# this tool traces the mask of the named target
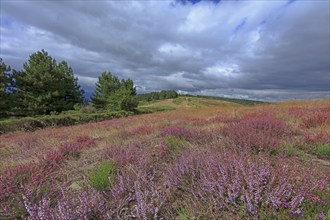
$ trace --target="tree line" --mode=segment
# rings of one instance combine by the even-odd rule
[[[137,95],[137,99],[140,101],[150,101],[166,99],[172,98],[176,98],[178,97],[178,93],[174,90],[165,90],[158,92],[154,92],[143,94],[141,94]]]
[[[28,61],[24,63],[23,70],[12,70],[0,57],[0,117],[17,116],[30,116],[48,114],[74,109],[74,106],[84,104],[84,92],[78,83],[78,79],[74,76],[72,68],[64,61],[58,62],[45,51],[41,50],[34,53],[29,57]],[[96,85],[96,89],[91,98],[92,105],[99,110],[133,110],[138,104],[136,97],[136,90],[131,79],[120,79],[109,72],[103,72],[99,77]]]

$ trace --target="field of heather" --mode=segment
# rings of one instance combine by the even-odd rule
[[[209,105],[174,110],[61,128],[49,128],[32,132],[19,132],[0,135],[0,219],[11,219],[15,218],[32,219],[174,219],[182,220],[195,219],[330,219],[330,104],[328,100],[289,102],[248,107],[235,104]]]

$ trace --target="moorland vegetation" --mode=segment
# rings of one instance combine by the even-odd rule
[[[116,119],[67,127],[42,129],[34,132],[19,132],[0,135],[0,219],[22,218],[27,219],[206,219],[329,219],[330,155],[330,121],[328,100],[291,102],[251,106],[247,106],[216,100],[203,100],[191,97],[185,99],[181,98],[180,103],[175,99],[162,101],[167,104],[183,105],[179,109]]]
[[[57,62],[43,50],[32,55],[22,71],[12,70],[1,59],[0,102],[1,118],[0,127],[0,219],[52,219],[56,220],[73,219],[293,219],[330,219],[330,109],[329,100],[290,101],[279,103],[263,103],[245,100],[207,97],[180,96],[174,91],[164,91],[138,95],[131,79],[121,79],[109,72],[101,73],[90,105],[84,105],[83,92],[66,61]]]

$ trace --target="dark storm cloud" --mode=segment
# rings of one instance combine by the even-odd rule
[[[99,73],[108,70],[122,77],[131,77],[140,90],[148,91],[166,89],[173,89],[198,94],[222,95],[275,100],[289,98],[316,98],[329,96],[329,2],[325,1],[170,1],[24,1],[1,1],[1,57],[14,68],[20,69],[31,53],[43,48],[58,60],[67,60],[79,78],[81,84],[87,89],[92,89]]]

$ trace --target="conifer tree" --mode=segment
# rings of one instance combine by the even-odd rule
[[[99,77],[96,87],[95,91],[91,99],[93,106],[99,109],[107,109],[112,111],[115,110],[128,110],[126,111],[133,110],[138,105],[138,101],[136,99],[136,90],[133,81],[130,79],[125,80],[123,79],[121,80],[110,72],[103,72]]]
[[[14,94],[17,100],[16,113],[20,115],[28,115],[49,114],[52,112],[59,112],[72,109],[75,104],[79,103],[83,103],[83,91],[78,84],[77,80],[74,76],[72,70],[64,60],[57,64],[55,59],[48,55],[46,51],[42,50],[31,55],[28,61],[23,66],[24,71],[14,71],[15,86],[16,88]]]
[[[2,58],[0,58],[0,117],[4,117],[10,114],[10,112],[12,108],[12,95],[10,90],[12,85],[11,76],[10,72],[11,70],[10,66],[7,66],[4,62]]]

